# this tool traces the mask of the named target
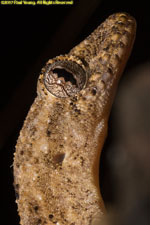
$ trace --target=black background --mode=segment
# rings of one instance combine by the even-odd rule
[[[47,60],[57,55],[66,53],[74,46],[82,40],[88,35],[108,16],[113,13],[121,11],[130,13],[137,20],[137,35],[132,54],[126,68],[128,70],[143,62],[148,62],[150,59],[149,51],[150,53],[150,17],[148,1],[131,1],[126,0],[118,1],[111,1],[107,0],[99,1],[93,1],[74,0],[74,6],[0,6],[0,54],[1,56],[0,67],[0,127],[1,125],[0,133],[1,173],[1,218],[0,224],[5,225],[19,225],[19,219],[16,212],[17,208],[15,202],[15,194],[13,188],[13,176],[12,171],[13,153],[15,150],[15,144],[24,119],[32,102],[36,95],[36,84],[38,75],[41,69]],[[101,177],[102,193],[106,204],[115,202],[112,189],[110,185],[111,181],[109,168],[104,152],[102,155],[102,168]],[[111,125],[114,121],[110,120],[109,125],[110,134],[105,145],[105,150],[112,142]],[[107,173],[108,175],[103,184],[103,178]],[[106,184],[110,187],[105,189]],[[98,5],[95,8],[92,4]],[[91,4],[90,8],[87,4]]]

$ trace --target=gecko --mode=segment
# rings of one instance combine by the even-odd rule
[[[37,84],[37,95],[29,111],[19,135],[16,146],[16,151],[14,155],[13,169],[14,173],[14,186],[16,193],[16,201],[21,225],[92,225],[101,224],[102,219],[106,212],[105,206],[101,195],[99,183],[99,161],[104,142],[107,135],[108,120],[111,108],[118,84],[120,78],[132,49],[135,37],[136,29],[136,23],[134,18],[126,13],[115,13],[109,17],[100,25],[84,40],[76,46],[71,49],[69,53],[65,55],[61,55],[49,60],[41,71]]]

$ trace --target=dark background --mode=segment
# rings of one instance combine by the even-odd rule
[[[121,78],[121,84],[130,80],[130,75],[129,71],[141,64],[150,62],[150,30],[150,15],[148,1],[131,1],[126,0],[118,1],[105,0],[101,1],[95,0],[74,0],[74,6],[0,6],[0,47],[0,53],[1,57],[0,66],[0,128],[1,179],[1,225],[19,225],[19,218],[17,215],[17,208],[15,202],[15,194],[13,188],[13,175],[12,171],[13,155],[17,138],[25,117],[36,95],[36,82],[41,69],[49,58],[66,53],[74,46],[82,40],[88,35],[107,17],[111,14],[117,12],[122,11],[130,13],[137,20],[137,35],[132,54],[125,70],[126,74],[125,78]],[[104,147],[101,160],[101,182],[102,194],[108,210],[111,205],[119,204],[115,193],[118,189],[114,184],[114,174],[111,167],[110,157],[107,153],[118,140],[118,136],[114,135],[116,127],[116,120],[114,119],[115,107],[113,107],[109,123],[109,134]],[[124,224],[133,224],[130,219],[129,215],[129,220]],[[141,218],[145,218],[145,214],[141,214]],[[137,178],[140,184],[141,177]],[[149,203],[145,202],[148,206],[145,211],[148,209]],[[148,224],[147,221],[141,224]]]

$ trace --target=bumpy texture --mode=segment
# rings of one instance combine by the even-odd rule
[[[60,56],[48,61],[41,73],[38,82],[36,99],[31,107],[19,136],[16,147],[16,152],[14,158],[14,182],[17,198],[18,209],[21,220],[21,225],[95,225],[100,222],[105,210],[104,204],[100,194],[98,173],[99,169],[99,159],[101,151],[107,132],[107,123],[111,107],[118,81],[131,51],[135,35],[136,24],[134,19],[126,13],[118,13],[111,16],[103,23],[88,37],[82,42],[71,50],[68,55]]]

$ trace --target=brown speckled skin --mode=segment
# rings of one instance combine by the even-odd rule
[[[136,26],[135,21],[132,17],[125,13],[118,13],[111,16],[102,24],[88,37],[65,56],[60,56],[48,61],[47,66],[43,69],[38,81],[37,96],[31,107],[19,136],[16,147],[16,152],[14,158],[14,184],[17,195],[17,201],[19,214],[21,219],[19,224],[24,225],[93,225],[97,224],[96,219],[100,222],[105,210],[100,193],[98,177],[99,159],[101,151],[107,132],[107,123],[111,107],[118,81],[131,51],[134,40]],[[83,89],[70,97],[61,98],[53,96],[44,85],[44,74],[49,65],[56,61],[62,60],[76,62],[85,70],[88,75],[87,83]]]

